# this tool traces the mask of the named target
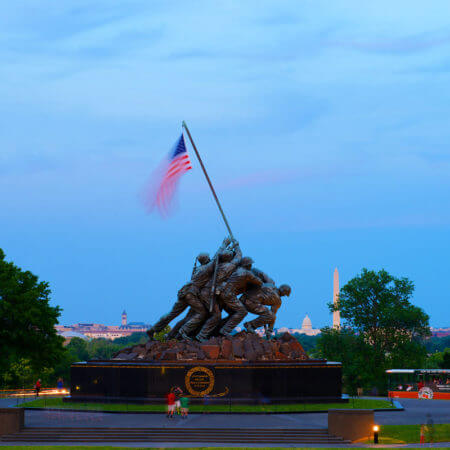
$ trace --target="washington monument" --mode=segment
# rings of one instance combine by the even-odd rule
[[[338,300],[339,294],[339,275],[338,270],[339,269],[335,268],[333,280],[333,304],[336,305]],[[333,328],[340,328],[340,312],[338,311],[334,311],[333,314]]]

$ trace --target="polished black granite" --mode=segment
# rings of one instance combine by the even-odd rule
[[[173,386],[178,386],[196,402],[241,402],[280,403],[310,401],[324,402],[333,401],[341,401],[341,387],[342,368],[340,363],[329,362],[321,360],[312,360],[297,362],[273,362],[225,361],[215,362],[211,361],[155,362],[122,361],[113,360],[109,361],[92,361],[84,363],[76,363],[71,366],[71,401],[108,401],[159,402],[165,401],[165,396]]]

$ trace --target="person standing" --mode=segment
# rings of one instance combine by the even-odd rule
[[[41,379],[38,379],[35,385],[35,390],[37,398],[39,395],[40,390],[41,392]]]
[[[57,383],[57,388],[58,392],[62,392],[63,388],[63,380],[60,376],[60,378],[58,378]]]
[[[181,414],[181,404],[180,399],[183,394],[183,392],[181,388],[177,386],[178,387],[175,387],[174,391],[173,391],[175,395],[175,406],[177,414]]]
[[[173,415],[175,407],[175,402],[176,398],[175,395],[172,390],[171,390],[167,396],[167,406],[168,410],[167,411],[167,417],[169,418],[173,418]]]
[[[189,399],[187,396],[183,395],[182,395],[180,399],[181,407],[181,412],[182,418],[186,418],[188,417],[189,403]]]

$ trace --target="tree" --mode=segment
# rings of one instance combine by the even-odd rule
[[[443,353],[442,357],[442,361],[440,365],[440,368],[443,369],[450,369],[450,348],[446,348]]]
[[[86,361],[90,359],[90,356],[87,345],[88,346],[87,342],[83,339],[78,337],[73,337],[70,341],[66,346],[66,350],[70,353],[75,361]]]
[[[365,341],[350,328],[344,328],[338,329],[326,327],[322,329],[317,341],[316,356],[321,358],[342,362],[342,374],[344,390],[350,395],[356,395],[358,389],[370,384],[371,376],[370,370],[371,348]]]
[[[148,338],[147,334],[143,332],[135,332],[128,336],[120,337],[114,340],[114,344],[118,344],[122,347],[130,346],[133,345],[146,342]]]
[[[45,371],[45,368],[52,368],[59,361],[63,354],[63,338],[58,336],[55,329],[61,310],[58,306],[54,307],[49,305],[50,291],[48,283],[39,281],[37,276],[28,271],[23,271],[11,262],[6,262],[4,253],[0,248],[0,374],[15,373],[17,367],[21,365],[28,367],[34,372],[38,374]]]
[[[102,338],[100,339],[95,339],[89,342],[87,347],[89,352],[89,359],[99,359],[108,360],[112,358],[112,355],[120,349],[120,346],[115,343]]]
[[[443,352],[436,352],[429,355],[426,362],[426,368],[435,369],[450,369],[450,348],[446,348]]]
[[[446,336],[440,337],[435,336],[431,337],[432,338],[426,340],[425,344],[426,348],[429,353],[440,352],[444,351],[446,348],[450,348],[450,335]]]
[[[394,367],[399,368],[417,367],[424,363],[427,352],[422,342],[423,338],[430,336],[429,317],[422,309],[411,304],[410,300],[414,290],[414,284],[406,278],[395,278],[383,269],[378,272],[363,269],[359,275],[348,282],[340,291],[339,298],[336,306],[330,303],[329,307],[331,311],[339,310],[341,316],[345,321],[345,326],[370,346],[370,361],[365,361],[361,367],[362,371],[368,370],[371,375],[371,383],[384,390],[386,383],[385,369]]]

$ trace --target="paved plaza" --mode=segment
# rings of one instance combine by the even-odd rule
[[[171,427],[218,428],[323,428],[327,427],[327,413],[260,414],[192,414],[186,419],[176,416],[172,419],[167,419],[164,414],[152,414],[110,413],[87,412],[27,410],[25,414],[25,425],[31,427],[67,426],[82,427]],[[426,400],[402,399],[400,403],[404,406],[404,411],[375,412],[375,421],[381,425],[400,425],[425,423],[427,419],[426,414],[431,414],[435,423],[450,423],[450,402],[443,400]],[[15,406],[18,400],[8,399],[0,399],[0,407]]]

